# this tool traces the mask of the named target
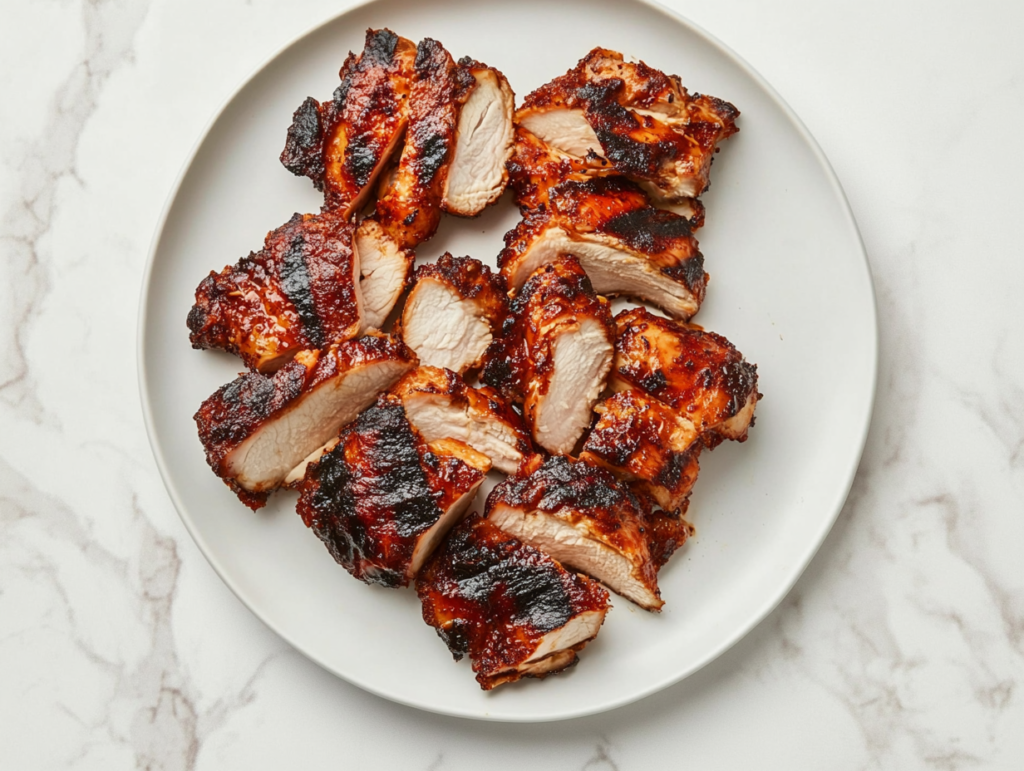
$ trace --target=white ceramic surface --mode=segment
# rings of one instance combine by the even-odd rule
[[[727,649],[780,601],[815,552],[845,500],[862,449],[872,405],[876,365],[876,327],[871,281],[857,229],[838,183],[812,139],[769,86],[728,50],[685,21],[638,2],[482,4],[447,0],[418,5],[380,0],[329,22],[280,52],[229,101],[197,148],[167,211],[153,250],[144,292],[140,334],[140,375],[151,440],[169,492],[193,537],[225,582],[265,622],[304,654],[351,682],[395,701],[443,713],[496,720],[541,721],[593,713],[627,703],[685,677]],[[294,178],[276,161],[292,111],[308,94],[326,99],[336,85],[336,71],[348,49],[358,50],[366,27],[387,26],[410,38],[437,37],[457,56],[469,54],[503,70],[519,96],[568,68],[594,44],[614,48],[681,76],[687,87],[729,99],[742,110],[740,134],[725,143],[713,170],[706,227],[698,233],[711,281],[699,323],[730,338],[758,368],[764,400],[747,444],[728,443],[705,457],[690,512],[699,534],[663,571],[660,584],[667,606],[661,615],[646,614],[618,598],[599,638],[586,649],[576,670],[541,683],[528,681],[487,694],[480,692],[465,661],[456,666],[432,630],[422,623],[414,593],[371,588],[350,579],[293,513],[294,494],[280,494],[257,515],[240,505],[206,467],[191,417],[201,400],[239,371],[239,362],[225,355],[190,350],[184,321],[199,279],[260,245],[263,234],[297,211],[315,211],[321,201],[306,180]],[[448,218],[420,255],[431,260],[446,249],[492,262],[517,214],[508,196],[475,222]]]

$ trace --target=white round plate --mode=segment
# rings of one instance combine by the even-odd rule
[[[704,32],[664,10],[635,0],[520,0],[514,3],[379,0],[335,18],[288,46],[258,71],[222,108],[186,166],[154,242],[143,292],[140,326],[140,386],[152,445],[169,493],[195,541],[230,588],[266,624],[322,667],[382,697],[443,714],[507,721],[545,721],[594,713],[632,702],[687,676],[725,651],[777,605],[809,562],[842,507],[859,461],[872,406],[876,371],[876,318],[869,270],[855,223],[839,183],[813,139],[776,93],[742,60]],[[471,55],[503,70],[519,97],[568,69],[594,45],[615,49],[682,77],[686,87],[731,101],[742,111],[739,134],[725,142],[713,170],[706,227],[697,233],[710,279],[706,303],[695,321],[728,337],[758,368],[763,399],[749,440],[706,452],[689,513],[699,534],[661,571],[664,612],[649,614],[617,597],[600,636],[583,653],[578,667],[542,682],[529,680],[486,693],[479,690],[466,660],[456,665],[434,631],[423,623],[415,593],[367,586],[350,578],[294,513],[294,493],[279,494],[258,514],[245,509],[207,467],[191,416],[203,399],[238,373],[241,364],[231,356],[190,349],[185,321],[199,280],[262,245],[263,235],[297,211],[316,212],[322,201],[307,180],[291,176],[277,161],[293,111],[307,95],[328,99],[337,84],[337,72],[348,50],[361,50],[365,29],[384,25],[413,40],[434,36],[456,56]],[[444,251],[475,256],[493,265],[504,234],[518,219],[509,196],[476,220],[445,219],[438,235],[419,250],[430,261]]]

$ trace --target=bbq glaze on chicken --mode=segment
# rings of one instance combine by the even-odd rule
[[[418,355],[422,364],[446,368],[462,374],[480,366],[482,357],[496,332],[500,330],[507,313],[507,299],[504,279],[479,261],[468,257],[455,257],[446,252],[436,263],[420,265],[415,271],[413,285],[401,315],[400,333],[405,341]]]
[[[499,256],[499,266],[510,287],[518,290],[535,270],[563,254],[571,254],[577,258],[599,294],[631,296],[649,301],[676,317],[687,319],[696,313],[705,295],[707,276],[703,269],[703,260],[688,219],[672,212],[651,206],[646,195],[634,185],[621,177],[600,177],[581,182],[569,181],[549,189],[545,208],[529,214],[505,237],[506,246]]]
[[[734,106],[717,98],[688,93],[676,76],[669,76],[640,62],[627,62],[620,53],[596,47],[570,71],[528,95],[515,117],[516,122],[546,143],[572,156],[593,161],[606,160],[618,172],[638,182],[661,201],[674,202],[697,197],[707,188],[711,163],[718,142],[734,134],[739,113]]]
[[[616,394],[594,407],[600,418],[588,435],[579,458],[612,471],[621,478],[634,483],[634,488],[651,496],[660,507],[670,512],[677,512],[682,509],[696,480],[699,469],[698,459],[702,446],[696,426],[670,407],[636,390],[627,390]]]
[[[496,469],[505,473],[514,473],[525,458],[533,454],[529,436],[521,419],[492,388],[472,388],[457,374],[451,370],[422,366],[401,379],[389,392],[402,402],[409,422],[427,442],[450,438],[463,442],[489,458]]]
[[[684,518],[689,504],[687,499],[679,511],[669,511],[653,508],[645,504],[643,515],[644,528],[652,562],[658,572],[666,564],[673,555],[677,551],[695,534],[695,528]],[[643,493],[639,497],[643,502]]]
[[[280,160],[287,169],[298,176],[307,176],[325,196],[325,209],[335,211],[346,218],[363,207],[377,177],[399,145],[409,121],[409,101],[417,50],[415,44],[387,29],[367,30],[364,51],[358,56],[351,52],[339,72],[341,82],[330,101],[322,104],[310,97],[296,110]]]
[[[445,211],[452,214],[469,217],[476,216],[500,197],[508,182],[507,162],[512,155],[514,95],[504,75],[496,69],[467,57],[459,60],[459,65],[473,77],[475,84],[460,111],[452,160],[445,180],[442,204]]]
[[[566,669],[578,661],[578,652],[597,635],[609,608],[608,594],[599,584],[564,569],[555,560],[473,514],[456,527],[417,577],[416,588],[422,603],[424,621],[434,628],[457,660],[468,654],[481,689],[487,690],[526,677],[540,677]]]
[[[355,241],[359,258],[361,277],[359,286],[362,303],[362,329],[380,329],[386,320],[407,286],[415,257],[411,250],[400,249],[397,243],[385,233],[378,223],[370,218],[361,222],[356,232]]]
[[[615,320],[617,331],[615,363],[609,385],[616,390],[637,389],[668,405],[694,424],[707,447],[714,448],[724,439],[745,440],[749,426],[753,425],[755,407],[759,398],[756,366],[745,361],[741,353],[724,337],[693,326],[656,316],[642,307],[619,313]]]
[[[304,351],[271,376],[255,373],[244,374],[206,399],[194,417],[209,465],[237,495],[241,501],[254,510],[264,506],[271,492],[285,483],[291,472],[337,435],[340,430],[416,364],[415,356],[403,343],[389,336],[376,333],[334,345],[322,351]]]
[[[440,220],[446,183],[456,141],[461,109],[476,85],[476,80],[467,69],[456,64],[441,44],[429,37],[418,43],[409,102],[409,122],[404,145],[398,165],[377,202],[375,218],[401,248],[414,248],[434,235]]]
[[[355,336],[360,331],[362,302],[359,286],[359,258],[353,246],[353,225],[333,215],[295,215],[289,222],[266,235],[264,248],[217,273],[211,272],[196,289],[196,301],[187,318],[192,346],[197,349],[221,349],[240,356],[248,367],[263,372],[274,372],[301,350],[318,348]]]
[[[523,404],[524,416],[536,443],[552,453],[569,454],[592,419],[592,409],[605,385],[612,359],[613,337],[607,300],[596,295],[588,277],[575,258],[566,256],[543,266],[527,281],[512,303],[512,312],[500,338],[488,349],[482,380]]]
[[[508,165],[511,185],[515,193],[516,201],[524,215],[546,210],[553,188],[568,182],[583,183],[596,178],[615,176],[618,172],[607,159],[596,156],[580,158],[548,145],[522,126],[516,127],[514,152]],[[657,203],[658,207],[667,209],[686,218],[692,231],[702,226],[704,221],[704,207],[698,199],[684,199],[675,204]],[[617,183],[621,188],[632,192],[632,207],[639,208],[655,205],[640,188],[621,180]]]
[[[305,524],[322,540],[336,561],[361,581],[391,587],[406,586],[450,528],[463,516],[490,466],[490,460],[465,444],[449,439],[428,443],[411,427],[400,402],[385,396],[344,429],[336,446],[307,468],[297,509]]]
[[[655,611],[663,606],[657,584],[657,569],[650,555],[641,502],[609,472],[583,461],[555,456],[543,461],[537,458],[494,488],[487,500],[486,514],[488,521],[572,568],[582,571],[645,609]]]

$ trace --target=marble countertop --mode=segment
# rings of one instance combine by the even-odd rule
[[[595,717],[544,725],[490,724],[436,716],[389,703],[328,675],[265,628],[222,584],[186,532],[165,492],[147,442],[137,392],[135,349],[138,293],[150,240],[169,189],[199,133],[219,104],[269,53],[348,2],[11,0],[0,5],[0,503],[0,769],[545,768],[631,771],[646,768],[1024,768],[1024,382],[1024,263],[1015,222],[1024,199],[1024,150],[1014,135],[1024,123],[1024,5],[895,0],[840,4],[795,0],[667,3],[735,48],[781,92],[819,140],[845,186],[867,247],[879,302],[881,353],[878,399],[863,461],[846,507],[815,560],[780,607],[734,648],[691,678],[639,703]]]

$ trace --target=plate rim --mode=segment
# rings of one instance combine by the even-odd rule
[[[866,372],[868,397],[855,453],[833,503],[831,515],[824,519],[801,558],[794,560],[780,587],[742,624],[713,649],[680,672],[629,695],[576,710],[527,716],[494,715],[487,712],[440,707],[411,699],[337,670],[316,658],[245,599],[240,590],[189,517],[171,479],[168,464],[157,441],[146,366],[147,354],[146,334],[155,257],[164,235],[168,219],[181,187],[197,155],[213,129],[235,98],[274,61],[305,39],[347,15],[374,4],[380,0],[360,0],[349,7],[318,22],[289,39],[247,73],[214,110],[184,160],[164,202],[148,250],[141,284],[137,317],[136,358],[139,394],[147,438],[165,489],[183,525],[214,572],[244,607],[271,631],[314,664],[337,677],[380,698],[431,713],[467,719],[525,724],[561,721],[594,715],[624,707],[675,685],[716,660],[759,626],[784,600],[815,557],[838,518],[848,498],[864,452],[876,403],[879,365],[879,335],[877,293],[865,244],[843,185],[820,145],[788,102],[746,59],[694,21],[654,0],[631,0],[681,25],[734,62],[746,76],[752,79],[781,111],[811,151],[836,196],[856,243],[866,275],[870,308],[869,367]]]

